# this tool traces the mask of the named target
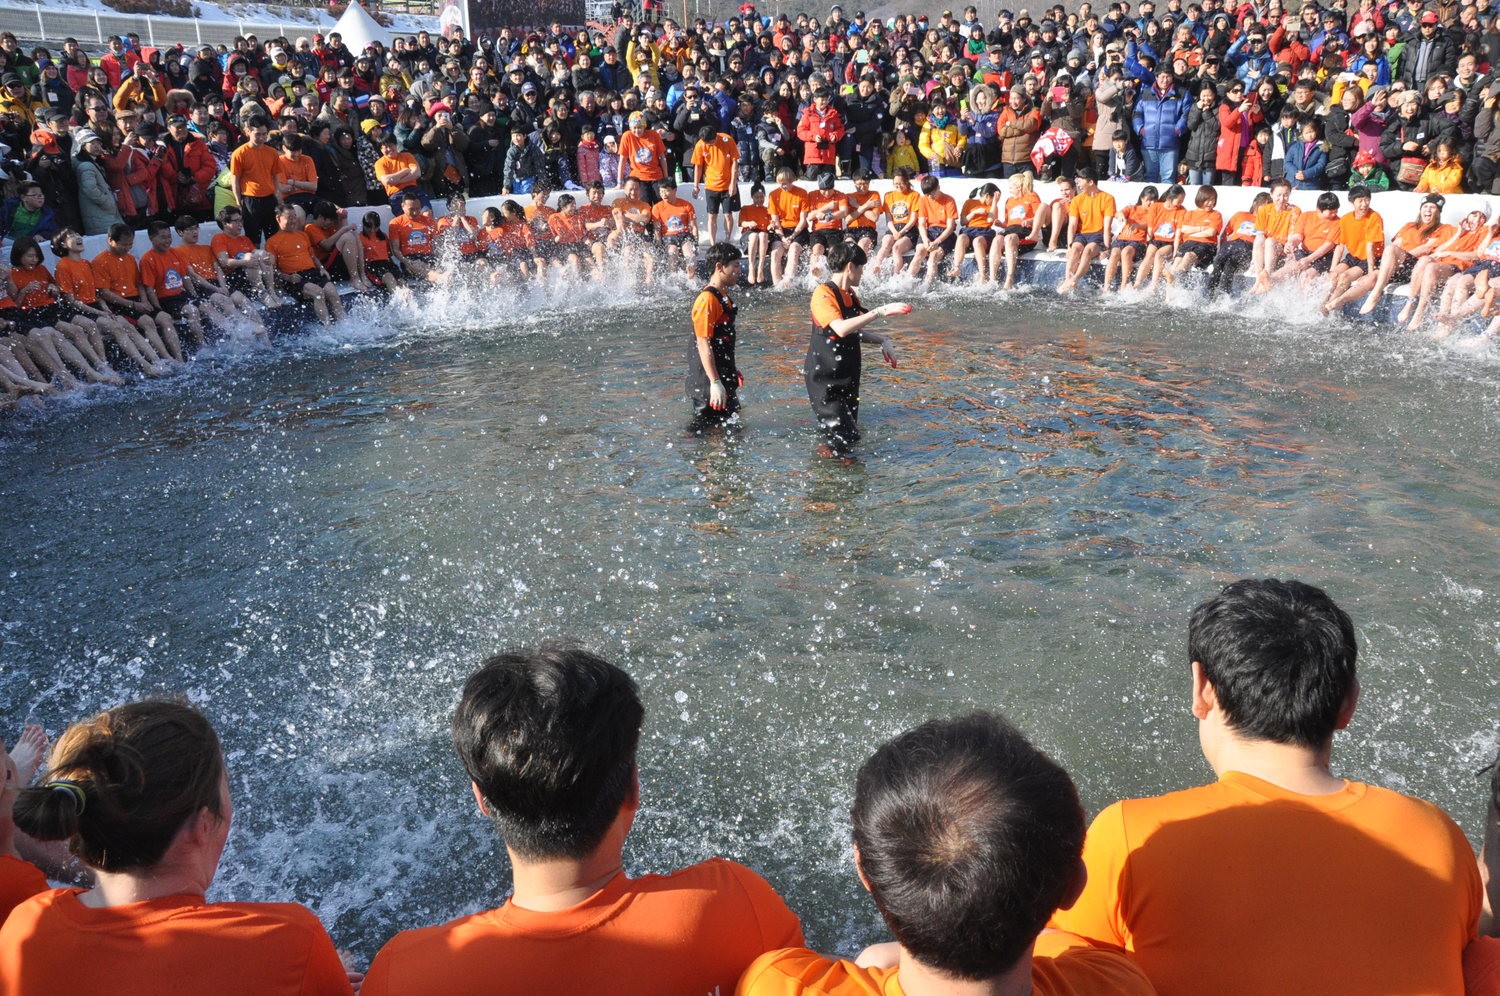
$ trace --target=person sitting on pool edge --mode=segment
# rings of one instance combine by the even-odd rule
[[[275,209],[275,218],[279,231],[266,240],[265,248],[275,260],[279,280],[288,287],[293,296],[310,303],[319,321],[325,325],[344,319],[345,313],[339,294],[329,275],[315,260],[311,240],[303,229],[301,208],[284,202]]]
[[[569,993],[609,993],[615,996],[728,992],[747,965],[765,951],[802,944],[801,923],[766,882],[743,865],[715,858],[669,874],[629,878],[622,869],[622,849],[641,803],[636,754],[644,713],[634,682],[619,667],[568,643],[548,642],[533,650],[514,650],[494,656],[467,680],[453,723],[454,746],[467,771],[479,810],[493,821],[510,857],[514,890],[503,906],[442,925],[401,932],[380,949],[363,984],[362,996]]]
[[[927,723],[880,747],[858,772],[852,811],[855,870],[897,942],[868,948],[857,964],[802,950],[773,951],[756,960],[744,974],[735,996],[835,996],[878,993],[925,994],[1101,994],[1149,996],[1155,992],[1143,973],[1121,952],[1092,946],[1081,938],[1054,930],[1040,933],[1054,909],[1071,905],[1085,885],[1081,854],[1086,819],[1075,787],[1067,772],[1027,741],[1020,731],[996,715],[979,714]]]
[[[1116,213],[1116,204],[1112,195],[1099,189],[1094,171],[1089,166],[1076,171],[1077,192],[1068,204],[1068,245],[1064,277],[1057,287],[1058,294],[1074,291],[1081,280],[1088,275],[1095,259],[1102,253],[1107,253],[1111,246],[1113,220]]]
[[[1461,956],[1475,933],[1481,905],[1479,873],[1469,844],[1454,822],[1431,803],[1331,774],[1332,738],[1352,720],[1359,693],[1354,624],[1323,590],[1300,582],[1274,579],[1237,580],[1195,608],[1190,622],[1191,706],[1204,756],[1218,776],[1216,783],[1152,798],[1118,802],[1097,815],[1083,850],[1089,881],[1076,905],[1053,916],[1052,926],[1128,950],[1162,994],[1310,992],[1373,993],[1462,992]]]

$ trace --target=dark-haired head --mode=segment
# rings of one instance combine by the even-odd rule
[[[206,718],[191,706],[171,701],[149,700],[119,706],[69,728],[53,748],[46,777],[36,786],[22,791],[15,805],[15,825],[37,840],[69,842],[70,851],[91,868],[109,872],[149,870],[158,864],[185,823],[205,810],[217,818],[226,816],[223,797],[225,772],[219,739]]]
[[[705,260],[710,273],[721,267],[728,267],[743,258],[743,254],[739,248],[731,243],[722,242],[712,244],[705,254]]]
[[[978,713],[956,719],[928,722],[879,748],[859,771],[851,816],[858,863],[881,915],[903,948],[920,962],[957,978],[979,981],[1001,975],[1027,954],[1053,910],[1072,905],[1083,885],[1081,859],[1086,817],[1069,775],[999,716]]]
[[[868,263],[867,253],[856,243],[850,241],[838,242],[829,248],[827,258],[830,273],[835,274],[841,273],[851,265],[863,267]]]
[[[527,859],[580,858],[597,848],[635,790],[635,755],[644,714],[634,682],[620,668],[570,643],[548,642],[535,649],[506,651],[491,658],[467,681],[452,725],[455,748],[507,847]]]
[[[1230,584],[1194,609],[1190,622],[1189,651],[1191,660],[1200,665],[1230,728],[1243,738],[1314,748],[1323,747],[1347,719],[1346,707],[1357,692],[1356,668],[1357,644],[1352,620],[1323,590],[1296,580],[1244,579]]]

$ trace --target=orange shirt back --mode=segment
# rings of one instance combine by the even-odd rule
[[[444,924],[400,933],[379,951],[363,981],[362,996],[466,996],[550,993],[607,993],[611,996],[729,993],[750,963],[766,951],[802,944],[799,920],[764,880],[743,866],[718,858],[670,874],[630,879],[619,873],[595,895],[567,910],[542,914],[511,904]]]
[[[61,291],[84,305],[94,305],[97,300],[97,285],[92,267],[87,260],[66,257],[59,260],[56,267],[55,282]]]
[[[4,922],[15,907],[31,897],[50,890],[45,875],[35,866],[17,857],[9,855],[0,855],[0,925]]]
[[[235,148],[230,158],[230,172],[239,179],[240,190],[245,196],[258,197],[275,196],[274,177],[281,154],[269,145],[254,147],[247,143]]]
[[[106,249],[95,257],[91,263],[97,288],[104,289],[128,298],[136,297],[140,292],[139,268],[135,257],[129,253],[118,255]]]
[[[165,992],[195,993],[234,992],[343,996],[353,993],[347,975],[324,928],[308,909],[290,903],[206,903],[199,897],[175,896],[104,909],[89,908],[77,899],[82,890],[60,888],[37,895],[18,906],[0,929],[0,996],[44,996],[107,992],[113,996],[157,996]]]
[[[1228,771],[1215,783],[1158,797],[1117,802],[1100,813],[1088,831],[1084,854],[1089,880],[1078,903],[1053,915],[1052,926],[1127,949],[1162,994],[1253,993],[1460,993],[1463,989],[1459,959],[1474,934],[1481,903],[1479,876],[1472,849],[1452,820],[1432,804],[1377,787],[1348,781],[1343,791],[1321,796],[1298,795],[1242,772]]]

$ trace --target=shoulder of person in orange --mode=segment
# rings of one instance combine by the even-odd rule
[[[175,250],[192,272],[206,280],[215,281],[219,278],[216,266],[216,255],[213,249],[200,243],[195,245],[179,244]]]
[[[1052,926],[1128,949],[1162,993],[1259,992],[1460,992],[1460,955],[1474,933],[1480,910],[1479,872],[1468,843],[1452,820],[1428,802],[1336,777],[1328,766],[1334,733],[1352,720],[1358,696],[1354,624],[1323,591],[1297,582],[1268,579],[1236,581],[1195,609],[1189,631],[1192,684],[1190,701],[1204,755],[1219,777],[1214,783],[1161,796],[1114,803],[1091,825],[1083,854],[1089,878],[1077,903],[1052,915]],[[1221,700],[1215,686],[1256,691]],[[1316,689],[1298,684],[1304,674],[1323,675]]]
[[[1350,211],[1339,218],[1339,238],[1341,243],[1351,256],[1361,260],[1367,260],[1367,247],[1375,246],[1377,254],[1385,242],[1384,223],[1379,213],[1372,211],[1364,218],[1357,217],[1354,211]]]
[[[706,289],[699,293],[694,302],[691,315],[696,338],[713,338],[715,325],[724,317],[724,309],[718,295]]]
[[[108,972],[107,991],[118,996],[148,996],[162,992],[165,978],[174,992],[225,992],[229,971],[235,991],[322,994],[333,996],[352,993],[347,974],[317,917],[300,905],[277,903],[209,903],[192,896],[174,896],[114,907],[92,908],[79,901],[80,889],[57,889],[38,894],[18,905],[0,929],[0,993],[44,995],[101,991],[101,972]]]
[[[1479,937],[1470,943],[1464,954],[1464,991],[1467,996],[1500,996],[1500,937]]]
[[[313,255],[311,243],[304,231],[280,231],[268,237],[264,248],[274,257],[278,270],[284,274],[293,274],[316,268],[317,264]]]
[[[1246,210],[1233,214],[1225,226],[1224,233],[1227,241],[1244,241],[1253,242],[1257,231],[1256,216]]]
[[[144,253],[140,261],[140,275],[143,284],[152,288],[158,297],[175,297],[185,292],[186,265],[174,248],[163,252],[153,248]],[[176,280],[175,284],[170,281],[175,274]]]
[[[91,262],[98,287],[130,298],[139,293],[139,266],[134,256],[129,253],[119,254],[106,250],[97,255]]]
[[[333,255],[335,250],[331,247],[325,248],[320,243],[332,236],[337,229],[321,226],[315,221],[309,221],[304,226],[303,230],[308,237],[311,245],[313,256],[321,263],[326,263]]]
[[[586,234],[583,227],[583,219],[575,212],[571,214],[556,212],[546,218],[547,224],[556,242],[562,245],[575,245],[584,241]]]
[[[41,308],[56,303],[56,299],[47,290],[48,285],[53,283],[52,275],[44,265],[29,268],[13,267],[11,273],[11,280],[17,289],[17,300],[21,307],[27,309]]]
[[[367,262],[378,262],[390,260],[390,248],[388,239],[369,234],[362,231],[360,235],[360,242]]]
[[[45,874],[34,865],[15,855],[0,854],[0,924],[4,923],[13,909],[25,900],[50,890]]]
[[[87,260],[64,257],[58,261],[55,274],[56,283],[63,292],[70,295],[83,304],[95,304],[97,297],[97,281],[92,266]]]
[[[246,235],[234,236],[221,232],[214,235],[210,241],[210,245],[216,256],[221,252],[225,253],[231,258],[235,258],[245,253],[249,253],[255,250],[255,243]]]
[[[1033,996],[1154,996],[1155,991],[1144,974],[1114,947],[1102,946],[1066,932],[1048,930],[1039,935],[1032,950],[1030,983]],[[805,949],[787,949],[768,953],[755,960],[737,985],[734,996],[906,996],[896,967],[861,967],[851,960],[830,958]]]
[[[877,221],[865,213],[872,201],[881,206],[875,217],[884,213],[883,202],[879,193],[870,189],[862,194],[858,191],[851,192],[847,197],[851,210],[855,212],[855,216],[848,221],[848,228],[873,229],[877,227]]]
[[[810,307],[813,322],[819,329],[828,329],[836,321],[843,317],[843,306],[857,304],[858,298],[852,289],[845,292],[833,285],[824,283],[817,286],[811,294]]]
[[[387,227],[388,236],[396,242],[403,256],[418,256],[429,255],[432,250],[432,237],[436,230],[436,224],[429,216],[419,213],[413,217],[402,214],[395,215]]]
[[[932,227],[940,227],[957,218],[958,207],[956,201],[950,196],[940,190],[932,195],[922,195],[918,210],[927,226]]]

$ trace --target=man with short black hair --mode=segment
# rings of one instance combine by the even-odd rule
[[[1351,722],[1358,697],[1356,634],[1351,619],[1323,590],[1294,580],[1250,579],[1233,582],[1194,610],[1189,629],[1193,713],[1203,754],[1218,776],[1216,783],[1154,798],[1118,802],[1098,814],[1083,850],[1089,881],[1078,903],[1054,916],[1052,926],[1127,949],[1162,993],[1462,993],[1461,956],[1479,921],[1481,889],[1472,849],[1452,820],[1430,803],[1331,773],[1332,737]]]
[[[1071,905],[1083,888],[1084,811],[1068,774],[998,715],[978,713],[962,718],[929,722],[880,747],[858,773],[852,813],[856,871],[897,942],[868,949],[857,965],[802,950],[777,951],[758,958],[742,979],[737,996],[851,996],[876,993],[933,994],[1153,994],[1147,978],[1122,953],[1092,946],[1077,936],[1054,931],[1037,936],[1054,909]]]
[[[567,993],[656,994],[729,993],[746,966],[764,951],[802,944],[800,923],[766,882],[742,865],[715,858],[668,875],[626,876],[621,852],[641,802],[636,755],[644,714],[634,682],[620,668],[569,643],[548,642],[533,650],[514,650],[493,657],[467,680],[453,723],[453,739],[480,811],[493,821],[511,859],[513,893],[501,907],[437,926],[400,933],[378,953],[363,984],[363,996]]]

